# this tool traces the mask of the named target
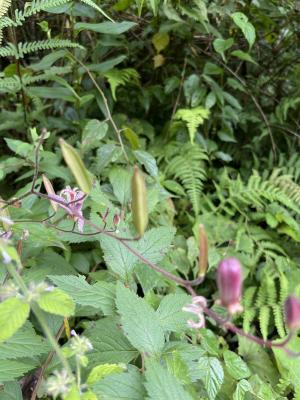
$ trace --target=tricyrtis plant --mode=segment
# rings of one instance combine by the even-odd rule
[[[162,375],[167,375],[162,391],[172,387],[186,399],[197,394],[197,385],[193,386],[191,373],[197,361],[199,375],[193,377],[202,382],[209,399],[215,398],[224,380],[223,366],[217,358],[195,354],[186,359],[185,352],[190,345],[182,352],[175,342],[178,335],[184,335],[196,344],[200,334],[205,336],[214,334],[202,330],[206,327],[206,317],[233,333],[268,349],[279,349],[290,357],[300,353],[288,347],[300,326],[300,300],[295,296],[290,296],[284,301],[285,319],[289,334],[279,342],[258,337],[239,328],[230,320],[242,310],[242,266],[236,258],[227,258],[220,262],[217,272],[217,283],[220,299],[214,303],[224,309],[221,314],[208,305],[211,300],[199,294],[207,273],[208,253],[208,241],[204,226],[199,227],[198,269],[191,280],[158,265],[173,238],[160,237],[162,227],[146,231],[148,222],[148,196],[144,175],[136,165],[133,170],[131,182],[131,215],[113,214],[111,227],[107,225],[109,206],[102,216],[97,215],[92,204],[95,197],[107,201],[75,149],[63,141],[60,142],[63,156],[80,189],[67,187],[57,195],[48,177],[42,177],[47,195],[36,189],[39,176],[39,153],[47,132],[43,132],[38,141],[35,152],[36,165],[31,189],[20,197],[6,202],[2,199],[1,218],[3,225],[1,244],[2,263],[7,272],[1,292],[0,315],[4,328],[1,332],[0,340],[10,347],[27,324],[31,311],[53,350],[48,356],[42,369],[37,371],[37,382],[33,389],[34,393],[47,393],[54,398],[94,398],[108,394],[116,381],[121,396],[123,379],[131,381],[129,392],[138,390],[144,396],[145,391],[154,398],[159,376],[155,375],[152,366],[161,360]],[[24,245],[34,232],[36,226],[58,234],[63,248],[63,242],[72,242],[72,236],[83,238],[97,238],[100,242],[111,277],[110,281],[99,281],[93,284],[88,283],[83,276],[69,275],[50,272],[42,273],[44,280],[35,281],[27,274],[21,261]],[[14,205],[32,196],[46,202],[51,211],[49,216],[38,221],[27,220],[28,230],[18,233],[18,227],[25,223],[13,217]],[[155,280],[163,290],[169,281],[185,290],[164,297],[161,301],[153,291],[148,299],[139,297],[133,289],[139,282],[145,294],[149,285],[148,279]],[[74,324],[73,316],[82,314],[94,316],[100,312],[103,317],[99,319],[100,339],[93,332],[93,323],[97,333],[97,322],[92,322],[81,336],[69,327]],[[20,372],[4,375],[4,382],[31,370],[32,366],[16,362]],[[113,357],[105,353],[106,339],[101,336],[102,329],[108,329],[107,341],[114,337]],[[61,327],[55,337],[49,324],[51,314],[55,315]],[[178,362],[186,372],[186,378],[183,382],[172,370]],[[129,363],[139,355],[141,359],[141,371],[145,377]],[[238,356],[225,350],[222,355],[226,366],[230,364],[230,359]],[[56,340],[64,333],[69,341],[62,349]],[[91,199],[90,219],[86,217],[87,211],[83,206]],[[50,377],[42,384],[45,368],[50,368]],[[216,372],[218,376],[217,383],[213,388],[210,381]],[[248,369],[246,374],[234,373],[233,378],[249,375]],[[12,245],[12,240],[17,240],[17,250]],[[7,368],[12,365],[10,360],[5,360]],[[249,391],[253,390],[251,384],[247,383]],[[189,320],[187,313],[195,317]],[[56,359],[50,362],[55,353]]]

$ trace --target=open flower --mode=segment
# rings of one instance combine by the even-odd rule
[[[188,320],[187,323],[188,326],[195,329],[199,329],[205,327],[205,319],[203,313],[203,307],[207,307],[206,299],[202,296],[197,296],[193,297],[192,303],[182,308],[184,309],[181,310],[195,314],[198,318],[198,321],[196,322],[193,320]]]
[[[240,303],[242,286],[241,267],[240,262],[235,258],[227,258],[220,262],[217,273],[217,283],[219,291],[220,297],[219,303],[223,306],[227,308],[230,314],[241,312],[243,309]]]
[[[59,195],[48,193],[48,197],[55,202],[61,207],[66,210],[69,215],[77,224],[78,230],[83,233],[84,221],[82,210],[83,204],[85,198],[85,193],[81,191],[77,188],[72,188],[68,186],[61,191]]]

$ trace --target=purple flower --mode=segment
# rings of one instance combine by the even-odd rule
[[[86,196],[85,193],[81,191],[77,188],[72,188],[68,186],[61,191],[60,195],[48,194],[49,199],[54,201],[61,207],[66,210],[70,217],[77,223],[78,230],[83,233],[84,221],[82,210],[83,204]]]
[[[289,329],[294,330],[299,328],[300,326],[300,301],[296,296],[292,295],[291,295],[286,299],[284,307],[285,313],[285,317],[286,323]]]
[[[242,286],[241,267],[240,262],[235,258],[227,258],[220,262],[217,273],[217,283],[219,291],[220,297],[220,304],[228,309],[231,314],[242,311],[242,307],[240,303]]]

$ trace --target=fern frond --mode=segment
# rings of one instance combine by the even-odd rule
[[[0,0],[0,45],[1,45],[3,37],[3,35],[2,31],[3,27],[1,25],[1,20],[2,18],[6,13],[11,4],[11,0]]]
[[[284,193],[287,196],[298,205],[300,206],[300,186],[292,180],[290,176],[286,175],[284,175],[272,180],[272,181],[275,185],[279,187]]]
[[[43,50],[48,50],[57,48],[74,47],[83,47],[78,44],[70,41],[71,40],[50,39],[48,40],[38,41],[22,43],[18,43],[17,47],[11,43],[9,43],[5,46],[0,48],[0,56],[5,57],[9,56],[13,56],[19,59],[24,57],[24,55],[38,51]]]
[[[276,304],[275,303],[272,307],[274,318],[274,322],[278,333],[280,337],[284,337],[286,335],[284,318],[283,315],[282,305]]]
[[[268,330],[270,319],[270,315],[271,315],[270,311],[271,311],[269,306],[267,305],[265,305],[261,307],[259,311],[259,321],[260,329],[262,336],[264,340],[267,340],[268,334]]]
[[[120,69],[113,68],[105,73],[104,74],[104,75],[107,79],[110,85],[111,90],[113,99],[116,100],[116,89],[120,86],[124,86],[128,83],[133,83],[138,85],[139,83],[140,76],[136,70],[132,68]]]
[[[190,137],[191,142],[193,145],[195,136],[198,127],[203,124],[205,119],[208,119],[209,115],[209,110],[199,106],[191,109],[180,109],[176,112],[175,117],[176,120],[180,120],[184,121],[187,125],[188,130]]]
[[[11,0],[0,0],[0,18],[4,15],[5,15],[9,8],[11,4]]]
[[[112,22],[114,22],[114,20],[105,13],[102,8],[99,7],[96,3],[91,0],[80,0],[84,3],[95,9],[108,19]]]
[[[203,183],[206,179],[206,173],[203,162],[208,159],[206,152],[200,146],[188,144],[183,146],[179,155],[175,156],[170,162],[166,169],[166,174],[179,179],[187,193],[187,194],[191,201],[196,216],[199,212],[199,200],[203,185]]]

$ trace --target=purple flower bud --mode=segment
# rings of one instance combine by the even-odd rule
[[[227,258],[220,262],[217,273],[217,283],[219,291],[220,297],[220,304],[228,309],[231,314],[242,311],[242,307],[240,303],[242,284],[241,269],[241,265],[239,261],[235,258]]]
[[[120,224],[121,218],[119,214],[115,214],[113,218],[113,223],[116,227],[117,226]]]
[[[285,310],[285,318],[288,328],[292,330],[297,329],[300,327],[300,300],[295,296],[291,295],[286,299],[284,308]]]

